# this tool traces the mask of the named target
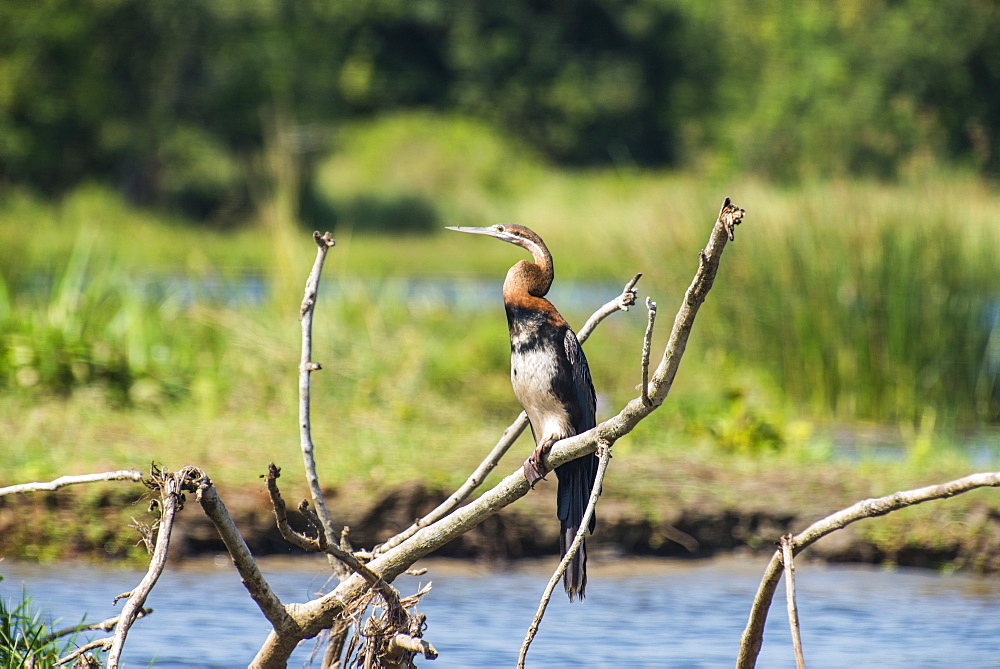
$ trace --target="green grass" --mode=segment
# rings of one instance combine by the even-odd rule
[[[23,593],[18,601],[0,600],[0,666],[4,669],[19,669],[26,666],[33,666],[43,668],[55,667],[57,659],[67,654],[75,648],[74,641],[76,634],[50,641],[46,639],[55,630],[43,620],[43,614],[33,606],[30,597]],[[99,655],[99,650],[94,652]]]

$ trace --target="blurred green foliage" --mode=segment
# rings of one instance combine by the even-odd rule
[[[694,0],[573,1],[528,3],[380,0],[370,2],[257,0],[247,3],[200,0],[51,0],[9,0],[0,5],[0,182],[25,184],[48,193],[62,193],[84,180],[101,179],[134,202],[170,208],[200,219],[229,221],[252,205],[251,196],[269,177],[258,168],[267,145],[279,140],[300,162],[304,213],[321,217],[311,193],[316,159],[336,143],[344,122],[400,109],[419,108],[476,117],[531,146],[540,155],[560,163],[676,166],[726,174],[736,171],[786,179],[836,175],[907,176],[943,161],[992,175],[1000,165],[1000,10],[995,3],[966,0],[944,3],[910,0],[699,3]]]
[[[340,212],[376,195],[383,203],[356,207],[359,220],[344,224],[326,270],[322,318],[331,322],[328,347],[344,377],[331,401],[371,423],[381,409],[402,419],[439,420],[434,408],[462,402],[470,422],[499,420],[514,406],[507,377],[507,344],[499,291],[504,271],[520,256],[515,249],[468,235],[399,235],[400,218],[441,226],[512,220],[527,222],[543,234],[556,259],[555,301],[576,326],[636,271],[644,272],[642,288],[670,314],[691,278],[719,193],[732,193],[751,212],[695,329],[674,398],[655,420],[731,450],[779,449],[789,442],[784,416],[918,425],[930,415],[942,429],[1000,420],[1000,276],[995,269],[1000,230],[992,223],[999,197],[979,180],[941,176],[899,187],[867,182],[831,182],[788,189],[754,181],[722,182],[647,172],[546,170],[529,154],[506,145],[486,126],[419,113],[348,125],[350,140],[317,167],[317,191]],[[55,205],[21,196],[0,204],[0,226],[9,232],[0,253],[0,388],[17,397],[65,396],[98,391],[110,405],[161,408],[192,402],[207,415],[239,407],[268,412],[277,402],[295,405],[286,371],[295,367],[297,309],[303,275],[314,252],[308,234],[295,234],[288,274],[295,285],[285,294],[271,279],[284,259],[266,225],[228,232],[206,231],[123,205],[113,193],[88,186]],[[622,342],[639,341],[643,319],[624,314],[608,323],[587,346],[594,376],[612,406],[630,398],[637,370],[621,361]],[[574,286],[581,291],[572,300],[557,292]],[[381,233],[370,224],[376,214],[385,220]],[[217,285],[224,289],[199,295],[195,289]]]

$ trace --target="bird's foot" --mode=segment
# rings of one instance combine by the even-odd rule
[[[545,468],[544,461],[547,454],[551,447],[551,444],[537,446],[532,455],[523,463],[523,473],[529,485],[532,489],[538,481],[543,480],[545,475],[548,473]]]

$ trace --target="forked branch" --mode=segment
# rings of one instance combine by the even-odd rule
[[[793,556],[821,538],[858,520],[880,516],[910,506],[933,500],[948,498],[981,487],[1000,487],[1000,472],[974,474],[945,483],[896,493],[883,497],[863,500],[816,522],[788,541],[788,548]],[[768,611],[782,573],[783,553],[780,548],[773,556],[765,571],[762,581],[755,596],[747,625],[742,636],[736,665],[738,669],[751,669],[755,667],[763,639],[763,633]]]
[[[277,485],[277,480],[280,475],[280,469],[271,462],[266,478],[267,487],[275,513],[278,528],[283,537],[292,544],[309,551],[326,553],[341,561],[347,568],[363,577],[383,598],[390,610],[405,617],[406,613],[401,604],[398,591],[373,572],[351,552],[343,550],[337,545],[329,541],[322,526],[316,526],[317,538],[312,538],[294,531],[288,524],[286,507]]]
[[[805,664],[802,646],[798,612],[795,594],[795,582],[794,575],[795,571],[793,551],[793,535],[783,535],[780,541],[780,545],[786,585],[786,601],[789,623],[797,669],[805,669]]]

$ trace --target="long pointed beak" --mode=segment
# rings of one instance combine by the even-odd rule
[[[497,231],[491,227],[470,227],[450,226],[446,226],[446,229],[468,233],[499,237]]]

